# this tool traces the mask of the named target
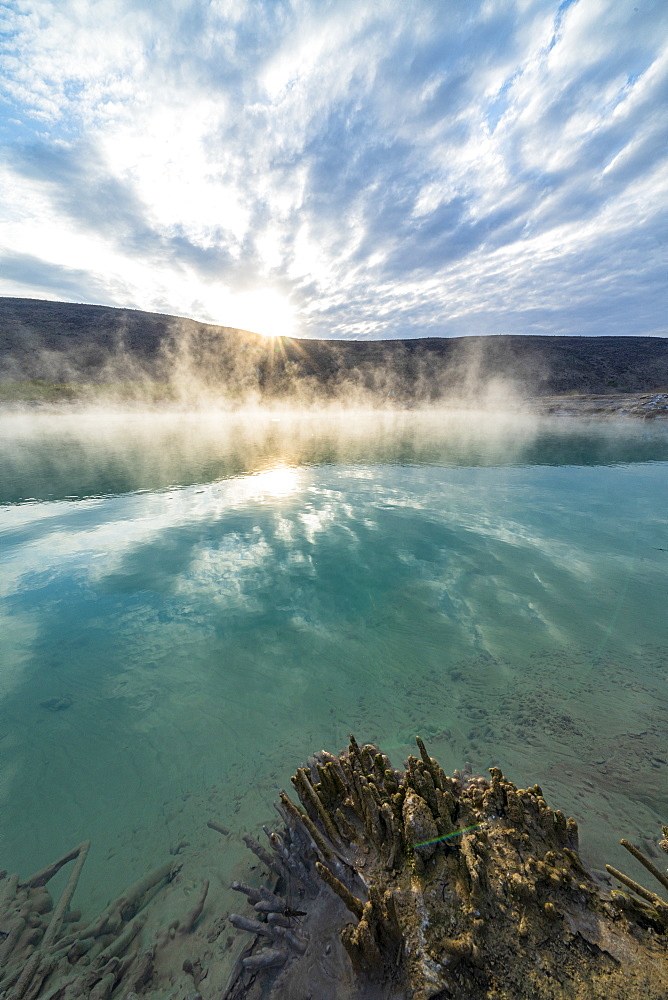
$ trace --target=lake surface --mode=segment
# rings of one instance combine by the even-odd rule
[[[87,837],[94,843],[77,902],[97,906],[176,849],[203,871],[214,864],[224,884],[243,857],[239,836],[271,821],[273,800],[308,754],[323,747],[338,753],[352,731],[360,741],[377,742],[399,767],[419,734],[449,773],[469,760],[479,773],[497,763],[520,785],[539,781],[550,804],[578,818],[586,860],[600,869],[605,860],[629,868],[619,837],[623,835],[651,851],[667,818],[668,720],[666,581],[668,574],[668,427],[631,421],[606,424],[534,421],[517,414],[431,413],[331,415],[119,414],[4,414],[0,423],[0,866],[27,876]],[[205,826],[211,818],[232,830],[224,841]]]

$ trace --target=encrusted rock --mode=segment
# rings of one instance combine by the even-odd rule
[[[415,792],[409,790],[404,800],[402,814],[406,843],[408,847],[419,850],[419,856],[424,860],[431,858],[435,852],[437,844],[433,842],[439,837],[437,826],[432,813],[426,801]]]
[[[299,776],[297,786],[314,788],[303,796],[310,816],[301,813],[284,799],[279,810],[287,823],[280,837],[287,871],[277,894],[303,899],[300,932],[304,953],[287,952],[279,971],[260,966],[268,932],[257,931],[258,964],[246,962],[246,967],[261,970],[251,983],[238,976],[222,1000],[284,1000],[301,995],[334,996],[339,1000],[417,1000],[455,996],[460,1000],[571,1000],[575,996],[595,1000],[644,1000],[648,997],[668,997],[668,904],[620,872],[612,872],[642,898],[634,899],[617,891],[609,899],[587,871],[577,853],[577,823],[550,808],[539,785],[520,790],[495,767],[490,780],[472,774],[469,766],[449,779],[419,740],[420,758],[409,757],[406,772],[396,772],[374,746],[359,746],[351,736],[350,748],[338,757],[316,758]],[[333,842],[321,817],[323,807],[345,836]],[[293,874],[299,870],[320,882],[315,893]],[[336,770],[337,780],[314,781],[323,774],[323,761]],[[659,871],[634,848],[628,848],[650,873]],[[318,838],[308,833],[315,823]]]

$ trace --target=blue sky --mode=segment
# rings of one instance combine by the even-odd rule
[[[264,0],[17,0],[1,4],[2,46],[0,53],[0,294],[101,303],[172,313],[270,333],[358,339],[479,334],[668,335],[668,3],[648,0]]]

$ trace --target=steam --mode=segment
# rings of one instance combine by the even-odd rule
[[[165,489],[237,478],[284,474],[286,470],[324,464],[365,469],[384,464],[469,466],[490,466],[551,463],[560,458],[572,464],[575,453],[583,465],[666,460],[668,444],[665,428],[657,424],[614,420],[605,423],[554,419],[516,410],[425,407],[409,411],[375,408],[268,408],[262,404],[225,412],[218,408],[187,410],[160,406],[61,408],[56,419],[48,408],[0,413],[0,503],[21,503],[28,500],[69,499]]]
[[[67,497],[78,482],[84,495],[106,494],[112,480],[115,490],[160,489],[175,483],[196,483],[233,475],[255,475],[269,469],[324,462],[342,464],[393,461],[486,464],[521,461],[547,423],[530,408],[528,395],[548,374],[538,357],[522,363],[499,338],[465,338],[448,344],[443,358],[427,354],[420,343],[370,342],[354,348],[359,364],[351,364],[350,344],[265,338],[249,332],[172,319],[165,336],[165,316],[129,313],[131,318],[106,329],[101,321],[93,337],[59,326],[60,350],[46,334],[39,338],[26,327],[15,331],[13,349],[6,354],[0,391],[18,377],[43,379],[43,399],[29,404],[32,383],[0,406],[0,459],[5,503],[40,497],[46,468],[56,496]],[[81,318],[71,309],[75,321],[81,323],[94,307],[82,307]],[[577,432],[577,422],[560,429],[562,436]]]
[[[263,407],[273,411],[430,408],[513,410],[520,406],[527,394],[517,363],[509,371],[506,357],[485,342],[497,338],[468,338],[443,344],[440,354],[431,353],[422,342],[370,342],[358,343],[267,338],[249,332],[149,314],[129,314],[109,328],[110,316],[90,312],[95,307],[85,307],[98,325],[85,330],[86,314],[69,316],[58,329],[58,313],[47,324],[40,312],[37,325],[14,322],[0,372],[0,401],[75,404],[80,407],[107,406],[164,408],[229,412]]]
[[[493,415],[470,411],[429,409],[410,411],[353,408],[289,409],[285,404],[274,411],[261,405],[225,412],[217,408],[189,410],[155,407],[119,407],[62,408],[56,419],[48,409],[10,411],[0,415],[0,449],[4,502],[86,495],[161,489],[175,484],[186,485],[226,478],[262,474],[270,470],[320,464],[354,465],[403,461],[412,463],[489,464],[515,459],[535,436],[537,424],[519,414]],[[47,482],[49,495],[43,494]]]

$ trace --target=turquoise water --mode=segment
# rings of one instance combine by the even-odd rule
[[[223,883],[241,856],[239,835],[271,819],[273,799],[310,752],[324,747],[338,752],[350,733],[380,744],[399,766],[419,733],[449,772],[469,761],[478,772],[498,762],[517,784],[540,782],[549,801],[580,820],[584,852],[591,864],[619,863],[619,836],[652,846],[667,820],[668,714],[666,597],[668,428],[631,422],[612,424],[540,423],[515,415],[357,413],[347,416],[134,414],[4,415],[0,448],[0,757],[0,867],[28,874],[87,837],[94,842],[82,895],[97,904],[187,841],[193,867],[215,864]],[[210,817],[232,830],[224,842],[205,828]]]

